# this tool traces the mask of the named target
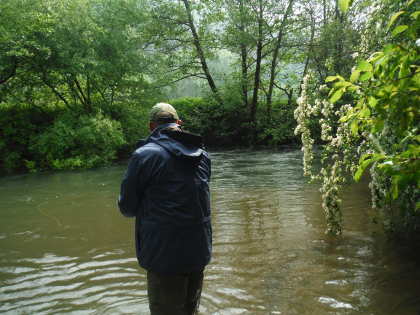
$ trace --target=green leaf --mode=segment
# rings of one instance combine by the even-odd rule
[[[362,82],[369,80],[373,75],[373,73],[371,72],[365,72],[360,76],[359,80]]]
[[[413,19],[416,20],[420,14],[420,11],[417,11],[413,13],[409,16]]]
[[[373,67],[368,61],[362,60],[358,63],[357,69],[361,71],[366,71],[371,72],[373,69]]]
[[[360,75],[360,71],[356,69],[352,72],[352,73],[350,77],[350,81],[353,83],[357,81],[358,80]]]
[[[377,105],[378,101],[375,97],[371,96],[369,96],[368,99],[368,103],[371,108],[373,108]]]
[[[361,89],[358,87],[360,86],[354,85],[350,86],[347,88],[347,91],[351,92],[355,92]]]
[[[395,46],[391,44],[387,44],[383,49],[383,51],[384,55],[388,56],[393,55],[396,48]]]
[[[333,85],[335,89],[342,87],[348,87],[352,85],[351,82],[345,81],[340,81],[338,82],[337,82]]]
[[[406,56],[400,59],[400,68],[398,76],[399,79],[406,77],[409,75],[410,75],[411,72],[409,67],[410,65],[408,61],[408,56]]]
[[[340,99],[345,91],[345,88],[340,88],[336,90],[332,95],[329,102],[334,103]]]
[[[368,159],[371,159],[373,155],[372,153],[364,153],[366,154],[362,154],[359,160],[359,164],[360,164],[364,161]]]
[[[376,61],[384,56],[384,52],[380,51],[381,52],[376,52],[374,53],[369,57],[367,61],[373,63],[377,62]]]
[[[350,6],[352,1],[350,0],[339,0],[338,3],[340,10],[344,13],[346,13],[348,11],[349,7]]]
[[[335,81],[335,80],[339,79],[339,76],[328,76],[325,80],[326,83]]]
[[[371,113],[368,107],[363,107],[363,108],[359,113],[359,117],[365,118],[370,117]]]
[[[353,177],[356,182],[358,182],[363,174],[365,170],[374,160],[373,158],[369,158],[359,163],[359,166]]]
[[[359,160],[359,166],[353,177],[355,181],[359,181],[362,175],[366,168],[374,162],[384,159],[386,157],[382,154],[374,154],[368,153],[362,155]]]
[[[354,115],[353,113],[348,113],[348,114],[344,116],[339,119],[339,122],[346,122],[355,116]]]
[[[400,11],[396,13],[392,16],[388,25],[388,29],[393,25],[396,20],[401,14],[405,13],[405,11]]]
[[[391,191],[392,197],[394,200],[398,198],[399,192],[399,182],[401,181],[402,177],[401,175],[397,175],[392,177],[392,182]]]
[[[392,32],[392,36],[394,37],[408,29],[408,26],[406,25],[400,25],[396,27]]]
[[[384,125],[384,120],[382,119],[376,119],[374,122],[373,126],[372,126],[371,130],[373,133],[377,133],[381,131],[382,129],[383,131]]]
[[[353,177],[356,182],[358,182],[360,179],[364,171],[364,169],[359,166],[359,167],[355,173]]]
[[[358,121],[356,119],[352,121],[350,125],[351,132],[353,135],[357,135],[359,127],[358,125]]]

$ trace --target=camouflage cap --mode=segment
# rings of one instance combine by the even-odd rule
[[[159,120],[163,120],[168,119],[178,120],[179,118],[177,113],[175,109],[172,105],[165,103],[158,103],[152,107],[150,111],[150,121],[154,121],[155,122]]]

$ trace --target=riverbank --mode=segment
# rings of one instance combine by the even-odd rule
[[[0,173],[5,174],[26,171],[39,171],[51,169],[87,169],[107,165],[128,155],[134,150],[137,140],[145,137],[149,134],[148,125],[148,112],[152,102],[145,105],[131,104],[120,104],[104,109],[98,108],[88,113],[82,108],[70,110],[61,106],[41,108],[33,106],[0,104],[0,131],[4,136],[0,142]],[[236,107],[230,107],[228,103],[222,106],[213,103],[210,99],[200,98],[181,98],[169,100],[177,109],[186,130],[203,136],[204,143],[210,148],[232,149],[249,148],[255,149],[280,147],[297,144],[298,140],[293,133],[296,124],[293,116],[294,104],[285,103],[284,100],[273,103],[268,120],[265,109],[263,105],[258,109],[263,113],[254,124],[250,124],[247,117]]]
[[[105,167],[110,167],[122,165],[125,165],[128,161],[132,152],[136,149],[134,145],[131,150],[126,150],[124,153],[119,155],[118,159],[111,161],[107,164],[94,167],[90,168],[81,168],[59,169],[45,169],[17,170],[9,173],[0,171],[0,178],[29,174],[33,173],[42,174],[52,174],[56,172],[62,172],[78,170],[92,170],[99,169]],[[222,147],[218,146],[205,146],[206,150],[211,153],[227,152],[231,151],[248,153],[253,152],[265,151],[280,152],[287,152],[300,149],[299,145],[295,143],[287,144],[279,145],[274,147],[266,145],[260,145],[251,147],[247,146],[226,146]]]

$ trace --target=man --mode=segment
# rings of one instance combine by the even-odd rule
[[[173,315],[196,314],[200,300],[204,268],[210,261],[212,241],[212,232],[210,218],[210,204],[209,183],[211,171],[211,163],[207,152],[203,149],[201,137],[181,130],[181,122],[176,111],[170,104],[158,103],[150,110],[150,135],[132,155],[127,171],[121,185],[121,190],[118,202],[121,213],[128,217],[136,217],[136,251],[140,266],[147,270],[147,286],[150,310],[152,315],[161,314]]]

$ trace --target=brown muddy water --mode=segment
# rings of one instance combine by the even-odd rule
[[[372,222],[373,214],[369,208],[369,194],[364,184],[347,187],[344,198],[345,226],[344,236],[333,238],[324,235],[325,225],[317,184],[308,184],[302,174],[300,151],[275,152],[271,151],[250,152],[230,151],[213,153],[212,199],[214,239],[214,256],[205,273],[205,283],[200,308],[200,314],[375,314],[420,315],[420,267],[414,255],[410,255],[385,239],[380,227]],[[0,178],[0,314],[148,314],[145,274],[136,263],[133,241],[133,220],[122,217],[116,207],[116,199],[125,165],[94,170],[13,176]]]

